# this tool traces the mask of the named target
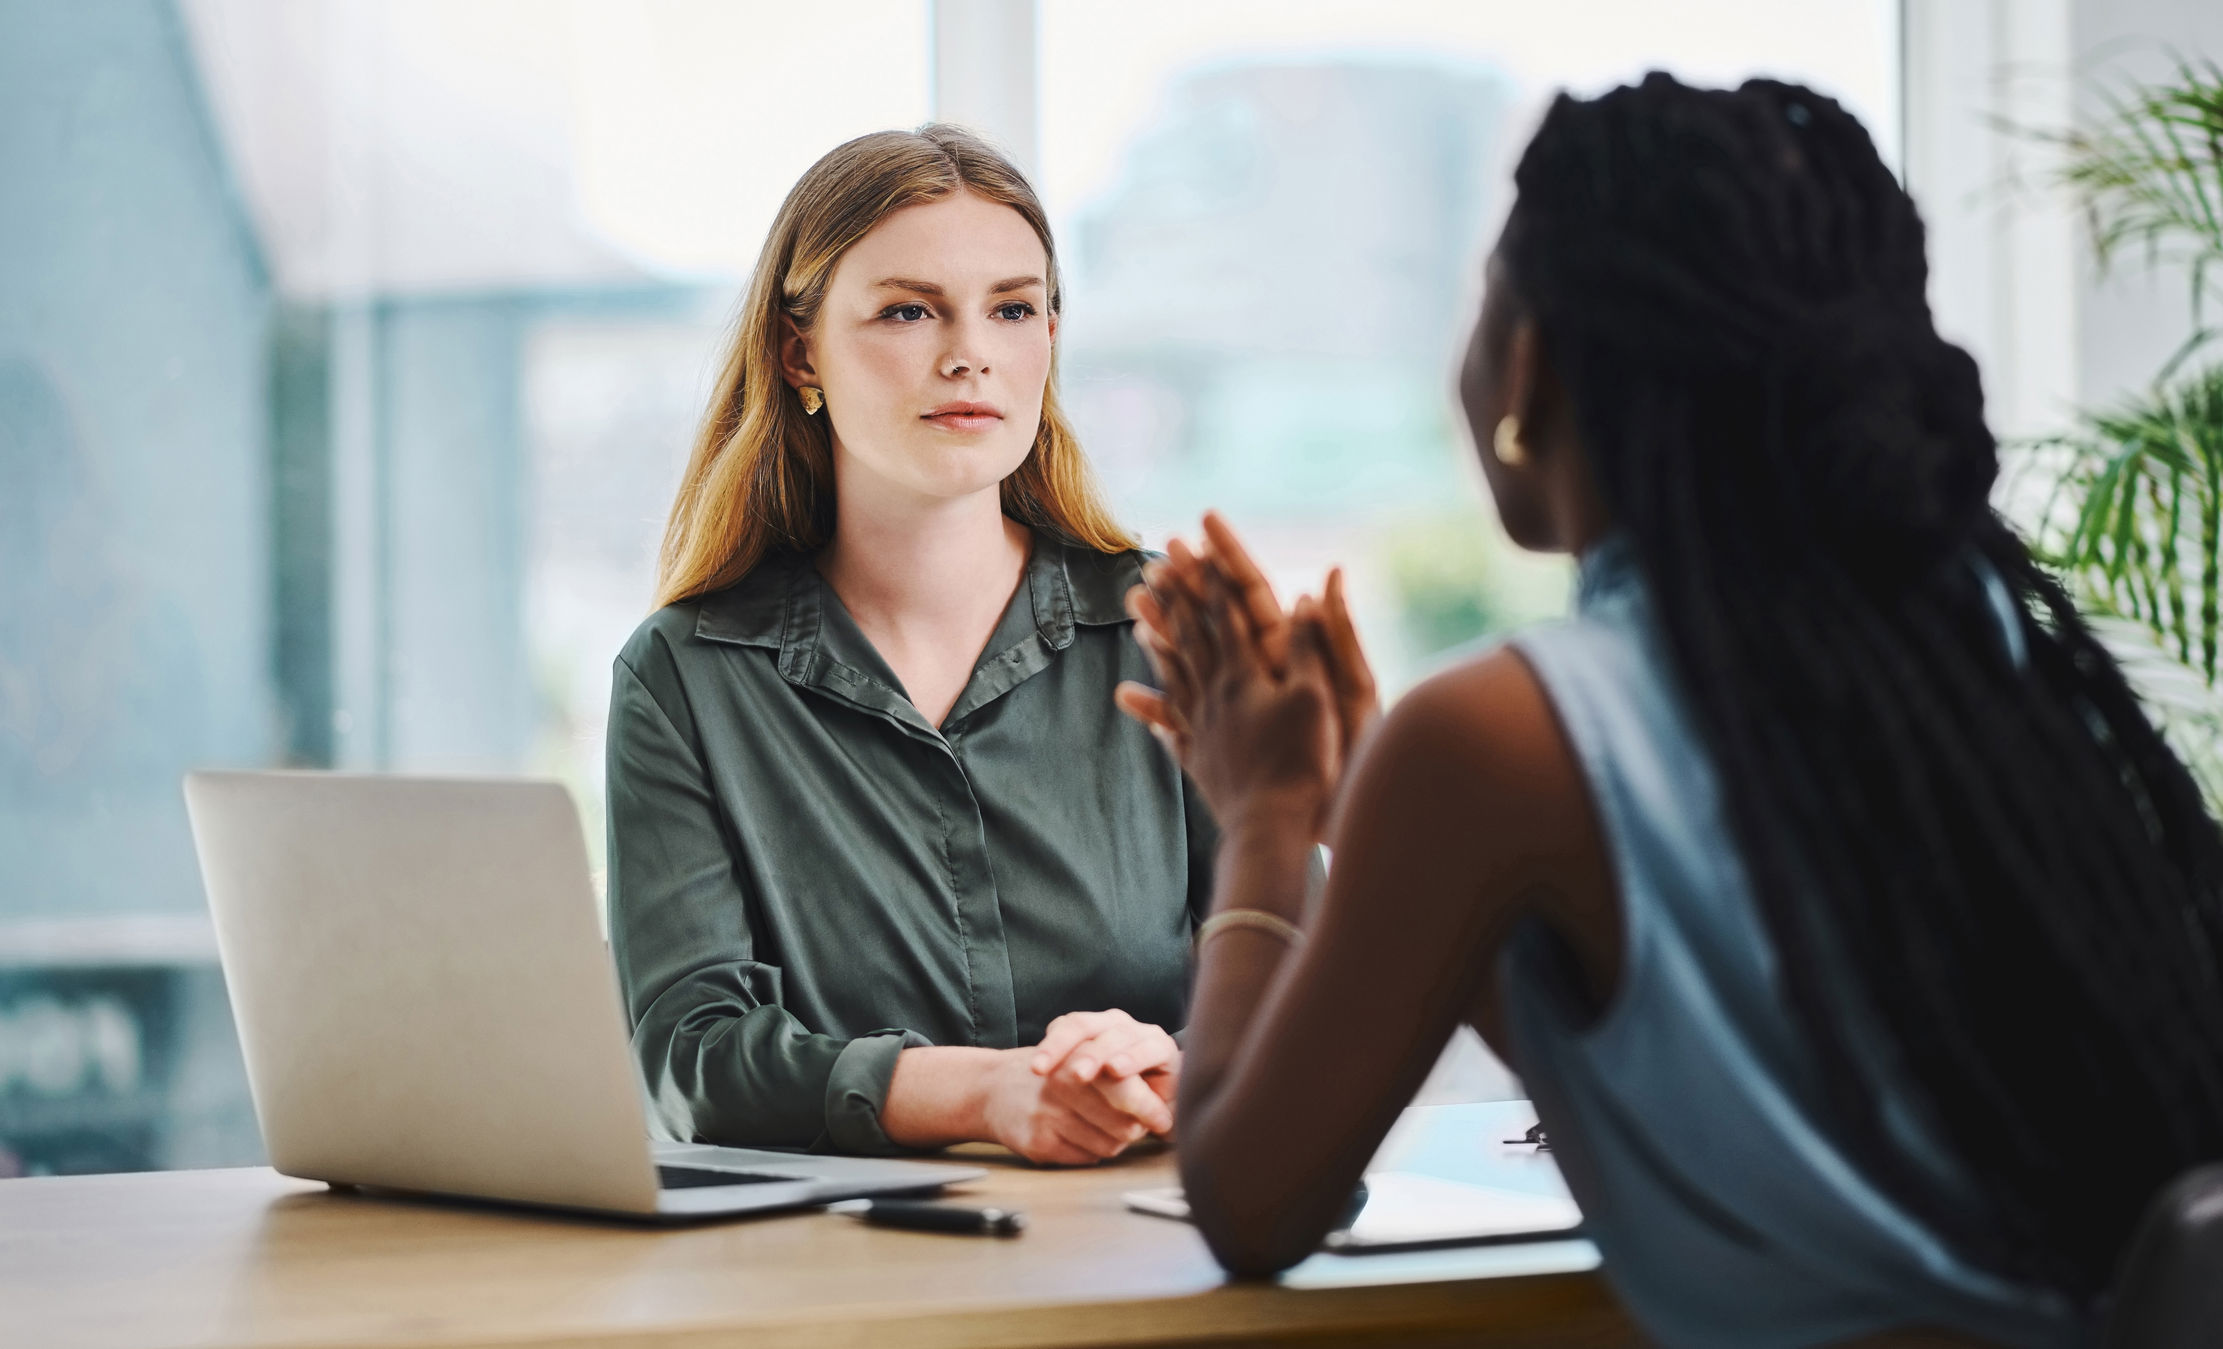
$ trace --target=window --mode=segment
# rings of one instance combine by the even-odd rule
[[[0,1172],[228,1164],[259,1155],[178,788],[188,768],[277,765],[552,774],[572,786],[599,854],[602,728],[611,657],[650,603],[654,551],[738,292],[778,201],[809,162],[847,136],[945,114],[981,122],[1033,164],[1064,248],[1071,288],[1062,355],[1066,397],[1122,515],[1157,543],[1217,504],[1256,542],[1285,590],[1313,586],[1329,561],[1349,563],[1363,628],[1392,690],[1450,647],[1565,603],[1565,565],[1518,556],[1498,538],[1447,395],[1511,156],[1551,87],[1595,88],[1660,65],[1715,82],[1766,69],[1834,89],[1896,145],[1897,6],[1889,0],[1590,4],[881,0],[804,7],[761,0],[298,0],[118,0],[116,4],[0,7],[0,117],[11,130],[0,247],[0,1039]]]
[[[1795,5],[1598,3],[1552,6],[1420,3],[1221,5],[1142,0],[1111,7],[1075,2],[1042,6],[1040,178],[1067,254],[1071,294],[1062,361],[1072,413],[1124,514],[1154,541],[1193,529],[1205,506],[1221,507],[1256,544],[1283,591],[1315,587],[1331,562],[1347,566],[1356,615],[1387,689],[1406,686],[1446,649],[1563,607],[1570,587],[1565,564],[1517,553],[1498,531],[1451,399],[1452,374],[1477,307],[1480,259],[1508,202],[1512,161],[1553,90],[1595,91],[1665,67],[1694,82],[1734,83],[1758,73],[1810,82],[1845,99],[1896,157],[1897,4],[1876,0]]]

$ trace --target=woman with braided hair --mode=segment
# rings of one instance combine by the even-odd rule
[[[1381,720],[1336,587],[1283,613],[1221,521],[1195,551],[1177,544],[1129,599],[1164,689],[1123,688],[1120,700],[1179,755],[1226,831],[1197,973],[1181,1097],[1182,1173],[1197,1223],[1231,1270],[1263,1274],[1313,1250],[1455,1024],[1470,1021],[1522,1072],[1621,1297],[1646,1330],[1668,1345],[1777,1346],[1940,1339],[2020,1347],[2086,1343],[2140,1210],[2173,1174],[2223,1155],[2223,833],[2071,603],[1987,504],[1997,465],[1974,363],[1931,325],[1921,221],[1856,120],[1828,98],[1774,81],[1710,92],[1658,75],[1590,101],[1560,97],[1526,151],[1460,387],[1487,481],[1515,541],[1580,557],[1579,612],[1423,683]],[[1306,851],[1325,840],[1335,861],[1324,896],[1302,913]]]

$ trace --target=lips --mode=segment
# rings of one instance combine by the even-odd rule
[[[959,431],[979,431],[995,426],[1002,420],[1001,412],[992,404],[967,401],[958,401],[942,405],[923,415],[922,419],[948,430]]]

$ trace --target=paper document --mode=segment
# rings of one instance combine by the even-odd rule
[[[1523,1137],[1536,1118],[1523,1101],[1408,1109],[1365,1176],[1366,1200],[1349,1225],[1331,1232],[1323,1243],[1326,1250],[1352,1254],[1419,1247],[1566,1237],[1580,1227],[1581,1215],[1548,1155]],[[1190,1210],[1179,1186],[1130,1192],[1122,1196],[1129,1209],[1186,1221]]]

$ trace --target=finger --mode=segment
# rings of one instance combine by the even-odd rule
[[[1139,622],[1134,626],[1133,633],[1137,647],[1143,652],[1157,688],[1163,688],[1169,680],[1169,668],[1178,658],[1161,633]]]
[[[1192,742],[1183,719],[1164,695],[1143,685],[1128,680],[1115,688],[1114,702],[1123,712],[1143,725],[1161,745],[1176,764],[1186,767],[1189,763]]]
[[[1027,1159],[1039,1165],[1077,1168],[1094,1165],[1105,1159],[1086,1151],[1052,1132],[1046,1132],[1045,1141]]]
[[[1056,1017],[1045,1027],[1043,1039],[1032,1062],[1045,1063],[1044,1075],[1056,1068],[1075,1047],[1091,1039],[1112,1023],[1111,1014],[1099,1011],[1076,1011]]]
[[[1304,659],[1308,677],[1316,678],[1323,693],[1333,707],[1343,692],[1337,682],[1339,657],[1329,619],[1320,600],[1307,596],[1300,603],[1292,620],[1292,662],[1296,661],[1295,651],[1300,642],[1306,648]]]
[[[1169,650],[1163,640],[1162,635],[1145,623],[1138,621],[1133,625],[1132,634],[1138,647],[1144,655],[1153,677],[1161,687],[1166,677],[1166,663],[1164,653]]]
[[[1121,1079],[1101,1079],[1091,1087],[1108,1106],[1120,1115],[1133,1121],[1147,1133],[1162,1134],[1170,1131],[1174,1123],[1174,1113],[1168,1099],[1162,1096],[1143,1078],[1132,1077]]]
[[[1139,585],[1129,589],[1124,598],[1124,609],[1140,626],[1163,631],[1167,625],[1165,613],[1157,595],[1148,585]]]
[[[1303,679],[1317,684],[1329,706],[1335,706],[1337,693],[1331,671],[1333,659],[1323,617],[1318,602],[1308,596],[1300,599],[1295,607],[1292,620],[1290,675],[1292,679]]]
[[[1030,1069],[1039,1076],[1047,1076],[1057,1068],[1074,1048],[1092,1038],[1104,1028],[1103,1012],[1076,1012],[1066,1014],[1051,1021],[1045,1029],[1044,1036],[1030,1062]]]
[[[1335,681],[1331,643],[1318,601],[1306,597],[1297,608],[1292,623],[1290,679],[1313,687],[1325,712],[1331,717],[1339,717],[1341,712],[1340,692]],[[1334,727],[1339,751],[1344,739],[1342,725],[1338,722]]]
[[[1163,693],[1135,681],[1123,681],[1114,689],[1114,703],[1125,714],[1149,728],[1175,734],[1177,723],[1177,716]]]
[[[1271,671],[1273,667],[1259,648],[1255,626],[1251,622],[1239,592],[1231,579],[1215,567],[1206,578],[1207,593],[1206,610],[1209,620],[1222,647],[1223,658],[1230,663],[1261,664]]]
[[[1134,1079],[1147,1087],[1164,1102],[1173,1116],[1172,1122],[1166,1127],[1155,1131],[1160,1138],[1170,1141],[1174,1139],[1178,1121],[1177,1099],[1180,1071],[1178,1059],[1175,1064],[1163,1069],[1152,1070]]]
[[[1161,1068],[1178,1059],[1180,1051],[1172,1036],[1159,1027],[1145,1023],[1136,1023],[1126,1030],[1106,1032],[1082,1048],[1079,1052],[1100,1058],[1098,1077],[1128,1077]]]
[[[1164,1103],[1146,1089],[1141,1090],[1150,1102],[1133,1102],[1137,1110],[1130,1110],[1115,1102],[1108,1092],[1092,1084],[1045,1089],[1045,1101],[1077,1120],[1082,1121],[1116,1149],[1122,1149],[1153,1131],[1153,1120],[1170,1121]],[[1060,1124],[1060,1131],[1074,1136]],[[1125,1086],[1140,1086],[1130,1081]]]
[[[1208,600],[1208,581],[1215,569],[1208,560],[1190,547],[1184,539],[1170,539],[1163,565],[1166,577],[1165,597],[1185,598],[1200,609]]]
[[[1355,738],[1372,719],[1379,706],[1378,690],[1349,611],[1342,568],[1338,567],[1330,570],[1321,607],[1331,673],[1337,690],[1338,706],[1348,736]]]
[[[1208,511],[1203,518],[1203,528],[1212,549],[1214,561],[1235,585],[1246,613],[1261,636],[1261,647],[1270,664],[1278,671],[1286,653],[1285,615],[1270,583],[1226,520],[1217,511]]]
[[[1373,678],[1348,607],[1343,570],[1337,567],[1330,570],[1320,608],[1324,631],[1329,640],[1329,650],[1343,684],[1372,698],[1375,692]]]
[[[1202,554],[1185,540],[1177,536],[1169,539],[1165,553],[1165,561],[1177,582],[1193,582],[1194,577],[1206,566]]]
[[[1171,1037],[1155,1026],[1134,1022],[1107,1027],[1072,1049],[1059,1069],[1060,1075],[1085,1084],[1119,1063],[1114,1075],[1125,1076],[1164,1063],[1172,1049]]]
[[[1145,726],[1180,764],[1187,765],[1191,741],[1187,721],[1179,709],[1166,694],[1133,681],[1126,681],[1115,688],[1114,702],[1119,709]]]
[[[1102,1159],[1096,1154],[1078,1146],[1061,1135],[1048,1123],[1043,1123],[1036,1128],[1032,1137],[1025,1146],[1014,1149],[1027,1160],[1038,1165],[1076,1167],[1093,1165]]]
[[[1127,610],[1136,620],[1134,636],[1170,699],[1178,706],[1195,686],[1181,649],[1171,635],[1172,619],[1156,597],[1143,587],[1136,587],[1127,594]]]
[[[1126,1078],[1161,1070],[1179,1061],[1181,1050],[1171,1035],[1159,1028],[1146,1026],[1134,1037],[1105,1056],[1099,1077]]]
[[[1069,1051],[1057,1069],[1058,1076],[1074,1084],[1086,1084],[1096,1076],[1108,1051],[1107,1046],[1118,1044],[1122,1036],[1115,1030],[1097,1033],[1076,1045]]]
[[[1205,617],[1207,599],[1195,558],[1177,538],[1169,543],[1168,558],[1144,570],[1163,620],[1156,628],[1167,650],[1177,654],[1193,680],[1207,678],[1217,664],[1218,649]]]
[[[1088,1091],[1084,1094],[1093,1100],[1091,1107],[1101,1113],[1105,1123],[1101,1124],[1078,1109],[1068,1107],[1054,1111],[1048,1122],[1050,1130],[1069,1145],[1082,1153],[1092,1162],[1116,1156],[1145,1132],[1139,1123],[1109,1108],[1095,1092]]]

